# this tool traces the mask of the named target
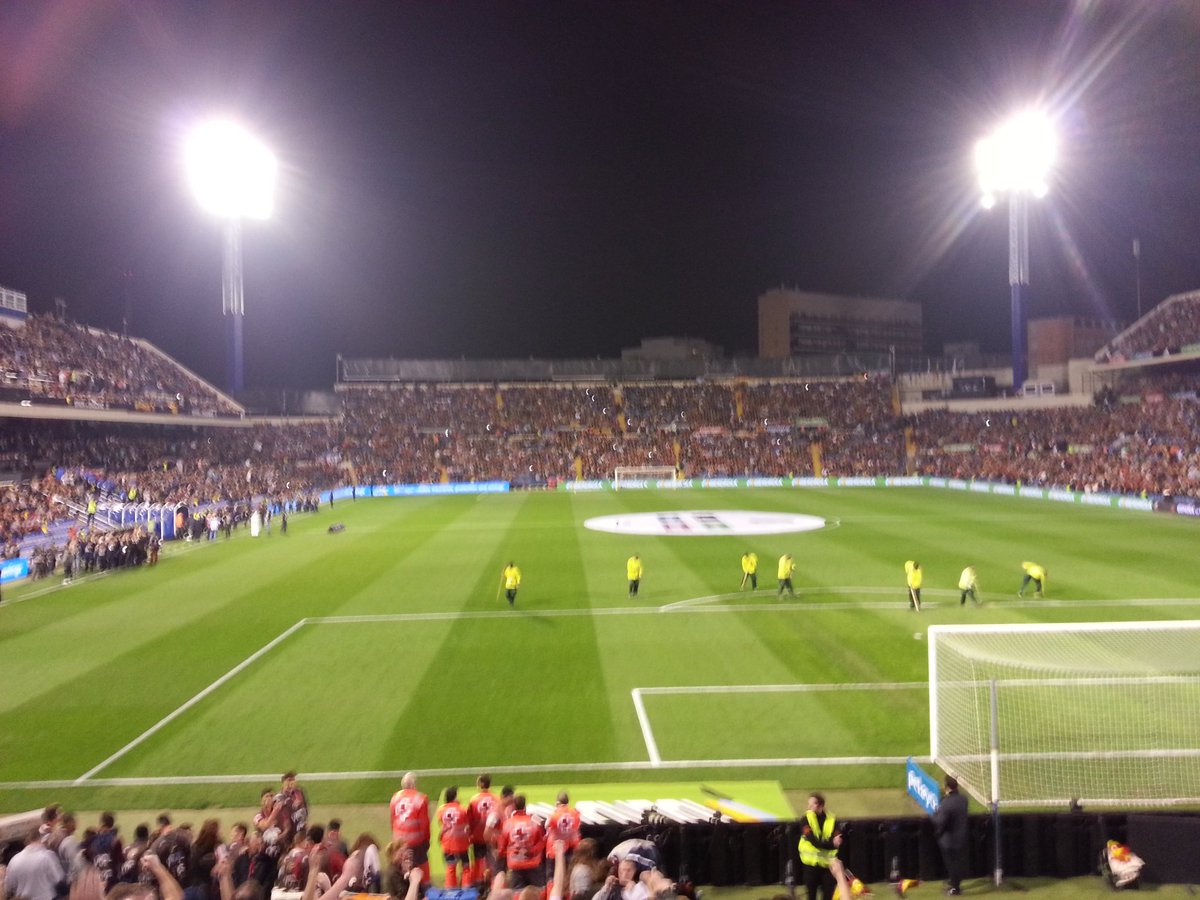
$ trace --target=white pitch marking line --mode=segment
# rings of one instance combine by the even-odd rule
[[[299,772],[301,780],[312,782],[327,782],[357,780],[399,780],[408,770],[420,777],[441,777],[476,774],[481,771],[523,774],[620,771],[645,771],[657,769],[732,768],[771,768],[791,766],[895,765],[904,763],[910,755],[898,756],[824,757],[694,760],[662,760],[657,765],[648,761],[624,761],[600,763],[520,764],[511,765],[497,764],[442,768],[333,772]],[[187,784],[191,785],[259,783],[279,778],[276,773],[195,776],[183,775],[134,778],[92,778],[85,783],[91,787],[146,787]],[[60,780],[0,782],[0,789],[17,790],[37,790],[62,789],[79,786],[78,780]],[[917,762],[932,764],[930,756],[911,755]]]
[[[642,687],[634,690],[640,695],[674,695],[720,693],[793,693],[839,691],[884,690],[900,691],[905,690],[928,689],[928,682],[917,682],[827,683],[744,685],[733,685]]]
[[[636,713],[640,724],[643,737],[651,764],[656,767],[662,762],[653,734],[647,713],[642,700],[642,689],[634,688],[631,693]]]
[[[814,683],[796,684],[681,686],[647,687],[631,689],[631,694],[651,762],[656,768],[663,764],[655,741],[647,712],[642,697],[646,695],[674,695],[728,693],[784,693],[871,690],[928,690],[928,682],[880,682],[878,683],[818,684]]]
[[[301,619],[257,651],[245,659],[123,747],[76,779],[73,784],[78,785],[88,781],[97,773],[117,760],[209,695],[307,623],[308,619]]]
[[[5,601],[3,605],[8,606],[34,599],[69,588],[78,583],[87,583],[110,575],[114,570],[107,570],[103,572],[90,573],[73,579],[69,584],[60,581]]]
[[[802,603],[795,601],[772,600],[769,605],[723,606],[705,610],[700,608],[719,601],[749,597],[765,598],[774,594],[764,590],[748,593],[734,592],[691,598],[658,606],[660,612],[744,611],[770,609],[781,611],[802,609],[807,612],[822,611],[842,611],[854,609],[884,610],[908,607],[907,596],[890,587],[826,587],[820,588],[797,589],[797,595],[850,594],[890,595],[901,593],[901,598],[894,602]],[[1051,599],[1010,599],[1008,594],[980,594],[981,598],[999,609],[1017,609],[1126,606],[1149,607],[1200,606],[1200,598],[1079,599],[1075,600]],[[961,593],[956,589],[926,588],[922,593],[929,595],[956,597]],[[941,604],[922,604],[935,607]]]
[[[717,594],[687,599],[666,604],[660,607],[660,611],[675,611],[727,599],[734,599],[747,596],[766,596],[775,592],[767,588],[747,593],[742,591]],[[815,587],[796,589],[797,596],[806,595],[837,594],[869,594],[890,595],[898,592],[893,588],[885,587]],[[939,589],[927,589],[925,593],[938,593],[948,596],[955,595],[955,591]],[[860,608],[863,604],[855,604],[855,608]]]

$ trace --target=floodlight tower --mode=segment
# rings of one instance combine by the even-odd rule
[[[223,220],[222,310],[226,318],[229,344],[228,359],[228,388],[234,394],[244,388],[243,335],[244,304],[241,235],[243,218],[266,219],[272,211],[276,164],[274,156],[265,146],[235,124],[227,121],[214,121],[201,126],[193,135],[187,150],[187,164],[194,192],[202,208]]]
[[[1015,115],[976,145],[975,158],[984,209],[992,209],[1000,195],[1007,195],[1009,210],[1009,279],[1011,298],[1013,392],[1022,389],[1028,373],[1023,294],[1029,283],[1028,206],[1030,198],[1042,198],[1048,191],[1048,181],[1055,158],[1056,142],[1049,120],[1042,112],[1028,111]]]

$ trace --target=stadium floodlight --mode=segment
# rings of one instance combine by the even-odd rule
[[[1022,294],[1029,283],[1028,236],[1028,198],[1043,198],[1048,192],[1050,178],[1056,158],[1057,142],[1049,117],[1037,110],[1027,110],[1014,116],[976,144],[975,162],[978,175],[982,207],[992,209],[1002,195],[1007,197],[1009,205],[1009,278],[1012,309],[1012,343],[1013,391],[1021,390],[1027,375],[1026,342]]]
[[[224,220],[222,307],[228,323],[229,339],[229,389],[235,393],[244,387],[242,326],[244,315],[244,301],[242,265],[241,223],[244,218],[265,219],[272,213],[277,166],[275,158],[267,147],[233,122],[219,120],[204,124],[194,132],[187,146],[186,163],[193,190],[201,207]]]
[[[276,167],[275,157],[267,147],[234,123],[227,121],[213,121],[200,126],[193,134],[187,148],[187,166],[193,189],[202,208],[222,218],[268,218],[272,212]]]

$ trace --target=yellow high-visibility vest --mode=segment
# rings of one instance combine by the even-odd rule
[[[814,845],[806,835],[801,837],[798,845],[801,862],[808,866],[819,866],[828,868],[831,860],[835,858],[838,852],[838,848],[821,849]],[[807,821],[811,832],[824,842],[831,840],[835,829],[835,817],[827,812],[823,826],[818,828],[816,813],[810,809],[807,813]]]

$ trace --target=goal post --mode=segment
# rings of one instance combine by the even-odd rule
[[[933,626],[928,629],[931,758],[978,801],[994,806],[1067,807],[1072,803],[1131,806],[1168,806],[1200,803],[1200,621],[1163,621],[955,626]]]
[[[614,490],[620,490],[623,484],[628,485],[632,483],[639,487],[646,486],[646,482],[667,480],[674,481],[677,477],[677,469],[673,466],[618,466],[614,468],[613,486]]]

